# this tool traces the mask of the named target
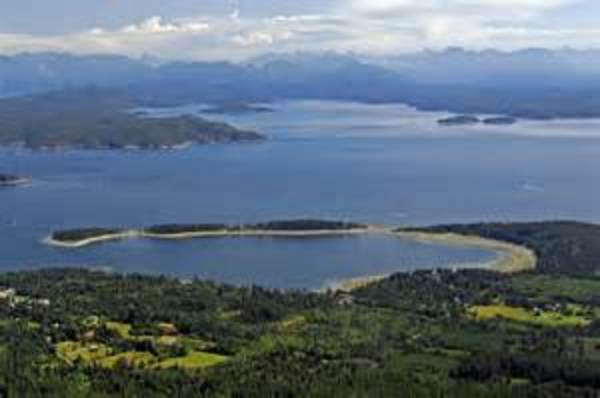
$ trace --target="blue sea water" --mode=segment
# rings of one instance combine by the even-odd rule
[[[391,225],[423,225],[455,222],[566,219],[600,222],[600,121],[520,122],[513,126],[440,127],[435,121],[444,114],[419,112],[400,105],[369,105],[329,102],[292,102],[272,104],[277,112],[228,116],[208,116],[268,134],[269,141],[253,144],[195,146],[184,150],[155,152],[97,151],[35,152],[8,148],[0,151],[0,171],[34,176],[31,186],[0,189],[0,271],[46,266],[76,266],[107,267],[116,271],[168,274],[186,278],[194,276],[244,284],[254,283],[274,287],[315,288],[338,279],[406,270],[487,261],[496,255],[482,250],[420,244],[384,236],[370,236],[320,239],[212,239],[169,242],[135,240],[110,243],[79,250],[56,249],[39,243],[51,230],[86,226],[135,227],[164,223],[224,222],[233,223],[304,217],[336,219]],[[154,116],[198,112],[199,106],[152,111]]]

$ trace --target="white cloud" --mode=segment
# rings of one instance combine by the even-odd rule
[[[123,27],[120,31],[121,33],[130,34],[140,34],[144,35],[151,34],[162,34],[185,33],[192,33],[203,32],[210,29],[210,25],[202,22],[189,22],[169,23],[165,23],[160,16],[155,16],[145,20],[138,24],[130,25]],[[105,33],[104,31],[100,30],[100,34]]]
[[[275,42],[275,38],[271,34],[264,32],[250,32],[246,34],[239,34],[232,37],[232,42],[237,44],[243,47],[253,47],[263,45],[271,45]]]
[[[467,14],[488,12],[489,13],[494,13],[496,17],[500,13],[516,15],[524,15],[541,12],[563,6],[576,3],[579,0],[350,0],[350,8],[356,12],[381,16],[406,15],[421,13],[438,13]],[[489,16],[493,18],[494,14]]]
[[[126,54],[136,56],[149,52],[165,58],[224,59],[239,60],[267,52],[312,51],[332,50],[376,54],[385,54],[429,48],[435,49],[450,46],[462,46],[475,49],[490,47],[510,50],[525,47],[596,47],[600,45],[600,28],[567,28],[544,26],[543,14],[575,4],[577,0],[343,0],[343,6],[323,14],[295,15],[281,15],[264,18],[243,16],[237,7],[231,14],[220,16],[201,16],[167,20],[158,16],[110,30],[98,26],[85,31],[52,36],[0,33],[0,52],[7,53],[41,50],[70,51],[79,53],[102,52]]]

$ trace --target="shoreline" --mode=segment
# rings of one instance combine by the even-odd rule
[[[494,251],[499,254],[499,258],[493,261],[488,262],[486,267],[495,271],[503,273],[513,273],[535,269],[537,262],[537,256],[532,250],[523,246],[493,239],[489,239],[474,235],[464,235],[453,233],[411,232],[400,232],[394,232],[394,234],[400,237],[424,243],[442,244],[452,246],[471,247]]]
[[[363,228],[337,230],[329,229],[311,230],[225,230],[188,232],[167,234],[153,233],[142,230],[131,229],[112,234],[108,234],[72,242],[58,241],[49,236],[44,239],[43,243],[51,246],[69,249],[76,249],[107,242],[130,239],[175,240],[184,240],[208,238],[242,238],[246,237],[285,238],[296,238],[357,236],[371,234],[386,235],[422,243],[468,248],[475,248],[497,252],[497,259],[482,263],[463,264],[457,268],[474,268],[487,269],[502,273],[508,274],[536,269],[537,257],[533,251],[523,246],[497,240],[483,238],[475,235],[463,235],[452,233],[412,232],[397,231],[392,227],[386,227],[369,225]],[[322,292],[328,290],[349,293],[355,290],[383,280],[391,275],[391,273],[341,279],[326,283],[316,291]]]
[[[361,277],[356,277],[336,280],[332,282],[325,283],[323,287],[315,290],[322,293],[329,291],[343,293],[350,293],[355,290],[374,284],[388,278],[392,274],[383,274],[379,275],[373,275]]]
[[[471,264],[473,269],[486,269],[505,274],[511,274],[536,269],[537,257],[534,252],[526,247],[498,240],[488,239],[473,235],[463,235],[451,233],[409,232],[401,232],[390,230],[389,234],[400,238],[422,243],[435,244],[440,244],[448,246],[477,248],[496,252],[499,256],[494,260],[481,263],[464,264],[456,268],[467,269]],[[393,274],[371,275],[342,279],[327,283],[317,291],[331,290],[335,292],[350,293],[355,290],[371,285],[387,278]]]

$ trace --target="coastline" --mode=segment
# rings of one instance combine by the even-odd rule
[[[470,247],[494,251],[499,255],[496,259],[485,263],[477,264],[477,268],[487,269],[506,274],[516,273],[535,269],[537,261],[537,257],[533,251],[523,246],[497,240],[488,239],[477,236],[448,233],[410,232],[406,232],[388,231],[389,234],[400,238],[424,243],[439,244],[450,246]],[[318,291],[324,291],[329,290],[346,293],[359,289],[378,282],[390,276],[391,274],[385,275],[372,275],[338,280],[327,284]]]
[[[50,246],[71,249],[81,248],[105,242],[130,239],[139,237],[139,231],[133,230],[126,230],[122,232],[112,234],[108,234],[76,241],[60,241],[53,238],[52,235],[48,236],[42,240],[42,243]]]
[[[381,281],[389,277],[392,274],[384,274],[380,275],[373,275],[361,277],[357,277],[345,279],[341,279],[331,282],[326,283],[323,287],[316,290],[319,292],[325,292],[330,291],[344,293],[350,293],[354,290],[362,288]]]
[[[471,247],[494,251],[498,253],[499,257],[495,260],[488,263],[485,267],[501,273],[513,273],[535,269],[537,261],[537,257],[533,251],[523,246],[497,240],[483,238],[479,236],[450,233],[412,232],[394,232],[394,234],[400,237],[424,243],[437,243],[452,246]]]

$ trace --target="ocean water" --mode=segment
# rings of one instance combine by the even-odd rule
[[[496,255],[482,250],[426,245],[383,236],[312,239],[214,239],[167,242],[136,240],[110,243],[79,250],[67,250],[44,246],[40,241],[53,229],[93,226],[137,227],[162,223],[224,222],[233,223],[304,217],[336,219],[390,225],[423,225],[459,222],[570,219],[600,223],[600,121],[520,122],[512,126],[439,127],[435,121],[444,114],[419,112],[401,105],[370,105],[330,102],[290,102],[273,104],[276,112],[231,116],[211,115],[207,117],[266,133],[270,139],[264,143],[198,146],[183,150],[156,152],[96,151],[38,152],[6,148],[0,151],[0,171],[34,176],[31,186],[0,189],[0,271],[47,266],[77,266],[106,267],[117,271],[192,276],[245,284],[253,283],[274,287],[315,288],[338,279],[414,269],[489,261]],[[198,105],[175,109],[151,111],[154,116],[199,112]]]

